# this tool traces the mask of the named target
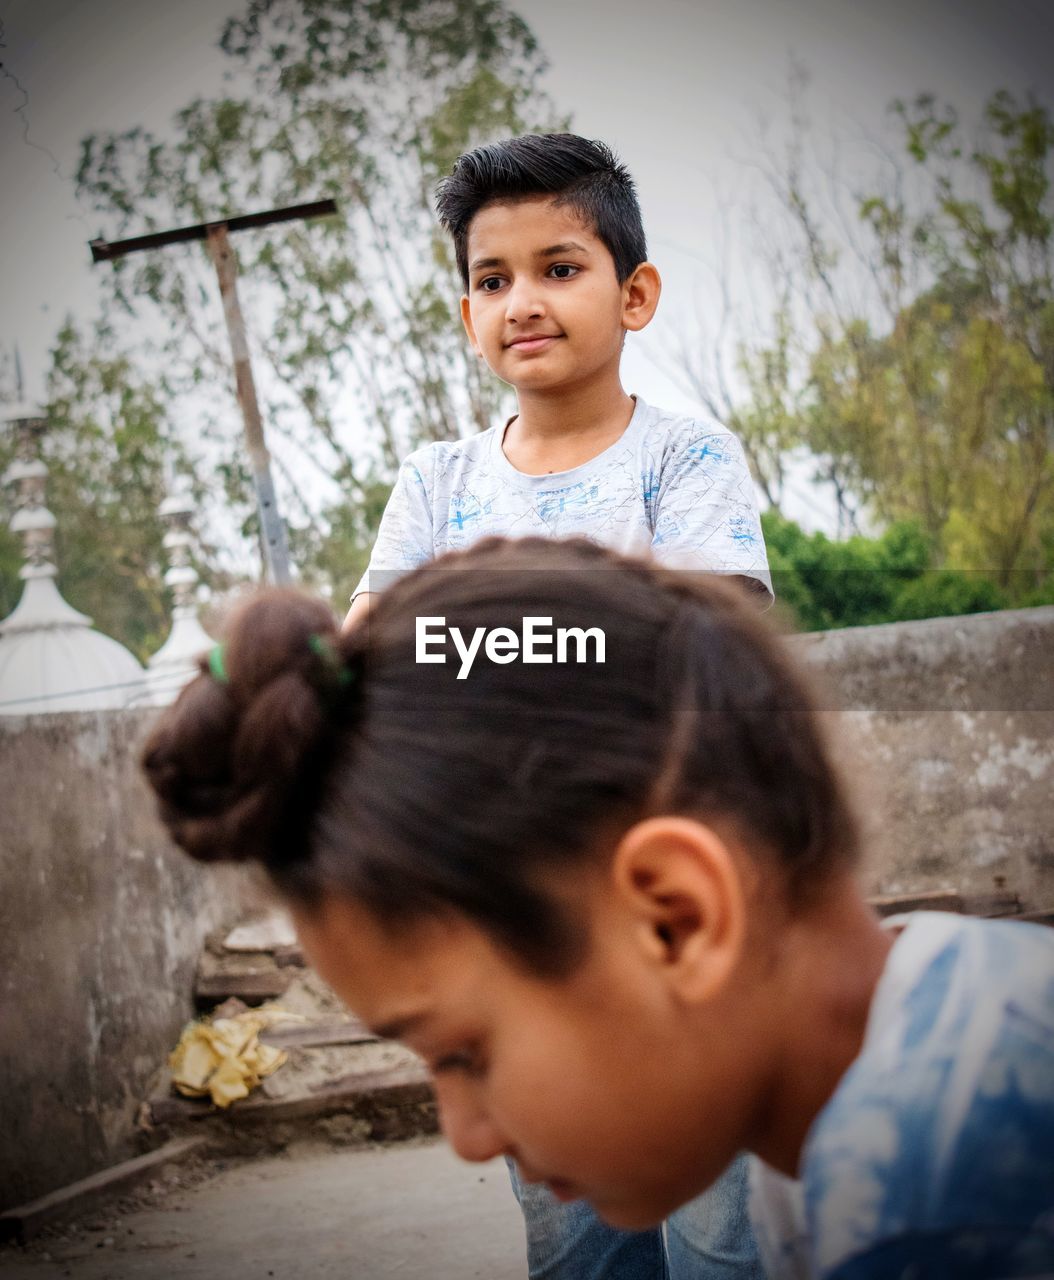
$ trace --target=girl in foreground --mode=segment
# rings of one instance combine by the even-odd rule
[[[156,727],[143,758],[173,837],[196,858],[259,861],[292,907],[306,951],[319,971],[378,1035],[405,1040],[432,1067],[444,1134],[466,1160],[511,1157],[524,1180],[546,1182],[561,1198],[586,1198],[614,1226],[652,1225],[707,1187],[742,1149],[756,1155],[752,1211],[769,1273],[851,1279],[894,1276],[1015,1277],[1054,1273],[1054,936],[1037,926],[919,913],[889,931],[869,911],[854,880],[859,835],[802,679],[754,611],[715,584],[619,557],[588,542],[490,539],[409,575],[384,593],[365,627],[342,637],[327,606],[295,592],[268,592],[245,605],[226,641]],[[605,660],[528,665],[496,647],[462,680],[454,652],[445,664],[417,661],[417,619],[442,618],[465,638],[503,626],[519,637],[526,617],[605,633]]]

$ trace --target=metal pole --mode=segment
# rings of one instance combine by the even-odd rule
[[[207,246],[217,273],[234,365],[237,396],[242,413],[254,484],[256,491],[265,555],[271,578],[277,584],[290,583],[291,577],[286,530],[278,508],[252,371],[243,318],[237,291],[237,267],[225,222],[207,227]]]

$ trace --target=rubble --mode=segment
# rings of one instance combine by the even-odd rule
[[[283,1054],[283,1063],[260,1080],[259,1087],[234,1098],[225,1092],[217,1107],[209,1097],[174,1097],[172,1071],[162,1072],[153,1096],[141,1107],[140,1126],[146,1133],[200,1132],[203,1126],[228,1151],[281,1147],[308,1129],[338,1144],[395,1139],[435,1133],[437,1122],[429,1075],[415,1054],[396,1044],[378,1040],[345,1008],[337,996],[304,961],[281,916],[273,914],[208,938],[199,962],[194,991],[199,1007],[211,1007],[211,1024],[257,1025],[260,1051]]]

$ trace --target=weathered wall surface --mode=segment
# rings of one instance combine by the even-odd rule
[[[793,642],[815,669],[834,719],[845,770],[856,786],[871,833],[865,875],[870,893],[892,894],[951,889],[978,895],[1002,889],[1018,893],[1026,911],[1054,907],[1054,607],[852,629],[800,637]]]
[[[129,1150],[135,1109],[189,1014],[193,966],[205,933],[235,910],[244,890],[239,876],[206,872],[170,848],[135,762],[149,714],[115,712],[0,721],[0,1205],[16,1204],[121,1158]],[[872,847],[865,873],[872,893],[926,892],[943,888],[978,894],[1002,887],[1020,894],[1026,908],[1054,907],[1054,858],[1050,800],[1054,779],[1054,608],[835,632],[794,640],[823,684],[845,764],[872,818]]]
[[[154,816],[154,804],[137,770],[139,744],[152,713],[84,713],[0,720],[0,1208],[20,1203],[131,1154],[135,1110],[192,1010],[192,974],[204,934],[236,908],[238,877],[201,869],[170,846]]]

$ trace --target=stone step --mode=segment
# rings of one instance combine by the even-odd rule
[[[259,1150],[260,1146],[279,1148],[310,1130],[340,1145],[390,1141],[437,1133],[438,1119],[429,1074],[422,1064],[411,1062],[373,1071],[358,1071],[303,1091],[291,1091],[280,1096],[268,1096],[260,1090],[222,1110],[207,1099],[192,1099],[174,1095],[155,1097],[144,1104],[140,1114],[140,1127],[174,1133],[207,1132],[212,1144],[231,1152]]]
[[[302,951],[297,947],[286,947],[271,951],[249,952],[220,952],[207,946],[199,960],[195,976],[193,995],[198,1006],[213,1005],[233,997],[251,1005],[284,996],[296,975],[306,967]]]

